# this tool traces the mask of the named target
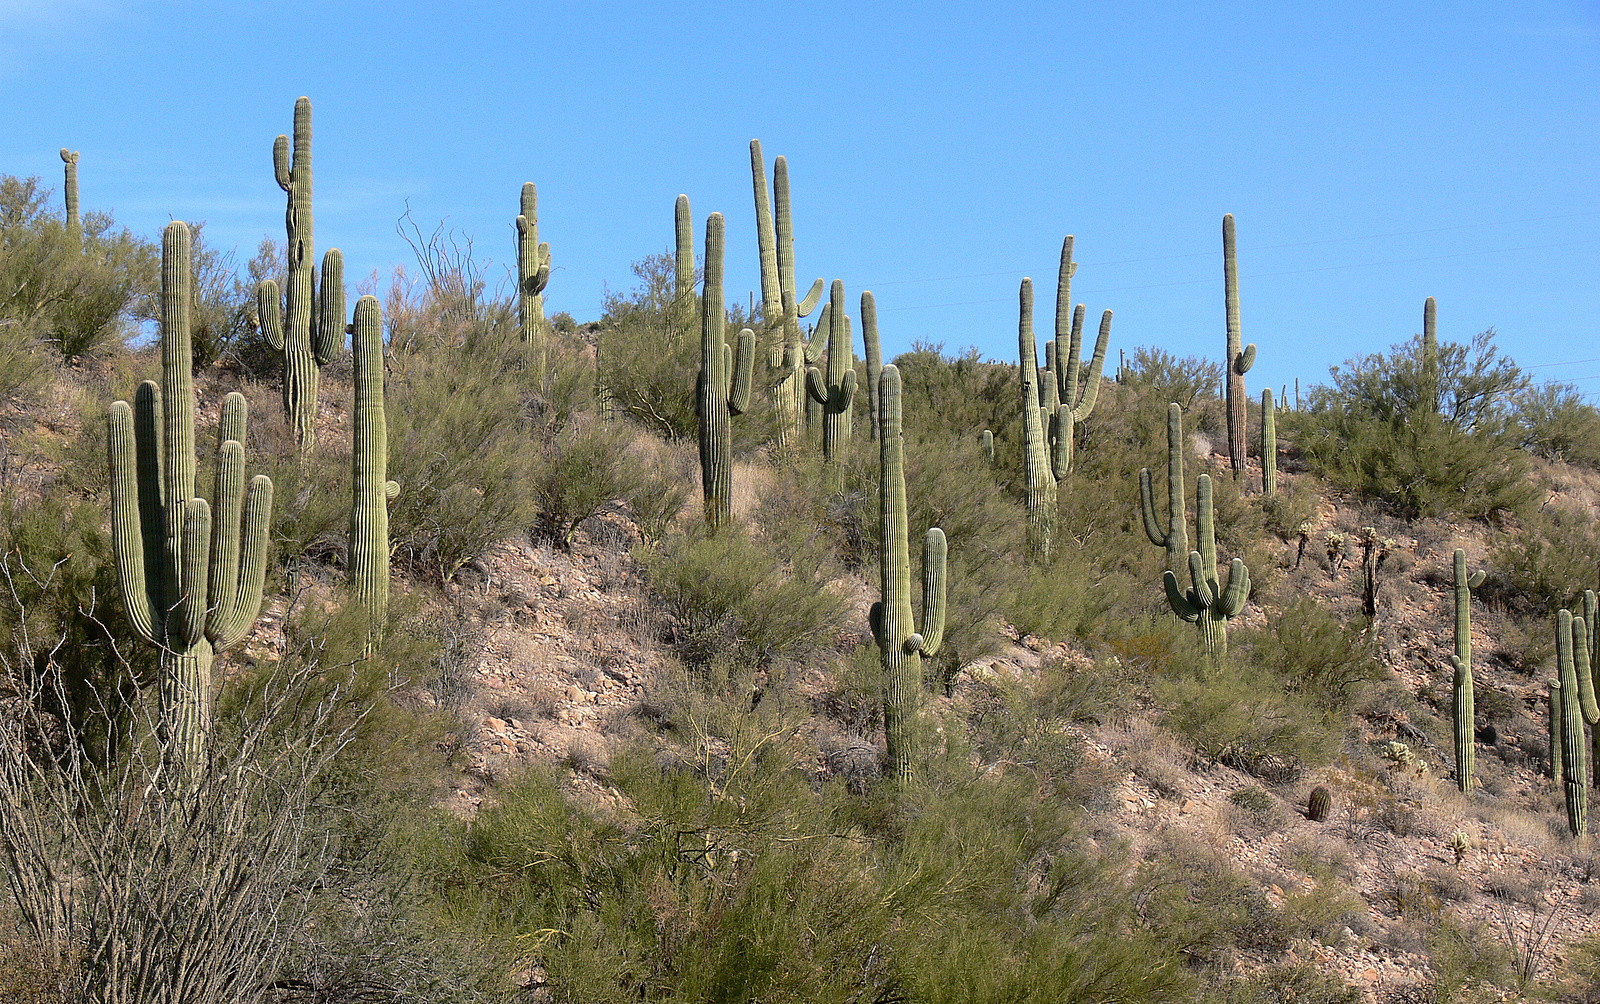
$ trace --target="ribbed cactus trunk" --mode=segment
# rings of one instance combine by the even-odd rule
[[[1579,693],[1580,687],[1573,655],[1572,619],[1568,610],[1558,612],[1557,643],[1558,670],[1560,679],[1559,698],[1560,738],[1562,761],[1561,779],[1567,809],[1570,833],[1577,838],[1585,837],[1587,830],[1587,773],[1584,720]]]
[[[1141,509],[1145,531],[1150,542],[1165,549],[1167,557],[1166,571],[1177,573],[1186,567],[1189,550],[1187,538],[1183,462],[1182,408],[1176,403],[1169,403],[1167,427],[1167,483],[1168,505],[1165,523],[1156,515],[1151,471],[1147,468],[1142,469],[1140,477]]]
[[[1044,399],[1033,326],[1033,286],[1030,278],[1023,278],[1019,293],[1019,367],[1024,453],[1025,500],[1028,534],[1028,552],[1031,559],[1041,563],[1048,562],[1053,552],[1057,498],[1057,480],[1053,471],[1048,444]]]
[[[791,192],[786,157],[775,158],[770,198],[760,141],[750,141],[750,153],[762,290],[762,313],[766,329],[763,341],[767,372],[764,383],[768,386],[777,420],[779,452],[785,454],[804,441],[810,410],[805,386],[807,365],[819,359],[823,342],[819,337],[807,343],[799,321],[814,310],[823,293],[823,280],[817,279],[802,300],[796,288]]]
[[[806,379],[807,394],[822,411],[823,451],[825,460],[831,465],[841,464],[849,453],[853,430],[852,413],[857,377],[854,367],[853,342],[850,320],[844,310],[845,291],[841,280],[833,280],[828,313],[828,356],[825,374],[814,366],[808,369]]]
[[[861,293],[860,307],[868,388],[868,407],[871,439],[875,441],[880,438],[881,424],[879,413],[879,387],[883,363],[874,295],[869,291]]]
[[[349,550],[349,581],[354,598],[366,612],[367,624],[364,654],[369,654],[381,643],[386,626],[389,591],[390,554],[388,504],[398,493],[398,485],[387,480],[387,436],[384,397],[384,352],[381,313],[377,298],[367,295],[357,300],[352,327],[353,369],[355,404],[353,412],[352,499]]]
[[[1260,452],[1263,469],[1263,494],[1269,497],[1275,496],[1277,487],[1277,441],[1275,425],[1275,404],[1270,387],[1262,390],[1261,419],[1261,439]]]
[[[1252,366],[1256,353],[1256,345],[1242,346],[1236,251],[1235,223],[1232,214],[1226,214],[1223,221],[1226,326],[1227,330],[1225,363],[1226,379],[1226,412],[1230,465],[1236,479],[1242,475],[1246,467],[1247,433],[1247,399],[1244,376]]]
[[[675,272],[674,303],[693,303],[695,292],[695,264],[693,242],[693,226],[689,196],[680,193],[675,202]]]
[[[946,582],[946,540],[940,528],[929,528],[924,540],[922,576],[923,619],[921,632],[917,630],[912,607],[908,536],[909,532],[903,453],[901,381],[897,367],[887,364],[880,375],[880,530],[881,600],[873,606],[870,618],[875,640],[880,649],[884,690],[884,716],[889,778],[902,785],[913,782],[919,757],[918,726],[923,657],[938,653],[944,629]]]
[[[194,403],[190,333],[193,283],[190,268],[193,242],[187,225],[173,221],[163,233],[160,321],[162,381],[141,383],[133,407],[120,400],[109,408],[108,429],[112,511],[112,541],[125,609],[137,635],[160,649],[161,738],[169,763],[183,772],[204,760],[210,720],[210,681],[214,652],[232,646],[246,634],[260,607],[265,571],[273,484],[265,476],[244,479],[245,399],[236,392],[226,396],[221,420],[212,505],[195,494]]]
[[[1564,784],[1563,740],[1562,725],[1563,718],[1561,684],[1560,679],[1552,679],[1547,682],[1547,728],[1551,776],[1559,790]]]
[[[1241,612],[1250,592],[1250,575],[1242,559],[1233,558],[1226,583],[1218,579],[1212,489],[1210,475],[1201,474],[1197,479],[1197,533],[1199,550],[1189,552],[1188,563],[1191,587],[1186,593],[1180,588],[1177,576],[1170,570],[1164,573],[1164,586],[1171,609],[1182,619],[1196,624],[1204,652],[1210,657],[1227,651],[1227,622]]]
[[[1424,406],[1430,414],[1438,414],[1440,407],[1440,393],[1438,347],[1436,325],[1437,316],[1435,299],[1431,296],[1426,298],[1424,306],[1422,341],[1422,358]]]
[[[1053,350],[1048,367],[1055,376],[1055,386],[1049,389],[1046,420],[1051,449],[1052,469],[1058,481],[1065,480],[1074,465],[1074,439],[1076,425],[1090,417],[1096,405],[1111,331],[1113,313],[1109,309],[1103,312],[1092,357],[1086,364],[1082,357],[1085,305],[1071,305],[1071,282],[1078,264],[1072,260],[1074,237],[1069,235],[1064,239],[1059,266]]]
[[[724,339],[725,311],[723,274],[725,222],[721,213],[713,213],[708,217],[705,231],[704,286],[701,301],[701,366],[697,383],[697,411],[704,508],[708,527],[714,532],[732,519],[732,474],[731,415],[743,413],[748,405],[755,343],[754,334],[749,328],[740,331],[737,355]]]
[[[1457,548],[1453,557],[1454,603],[1454,649],[1451,658],[1454,671],[1453,686],[1453,712],[1457,787],[1464,793],[1471,789],[1475,769],[1475,703],[1472,661],[1470,607],[1471,591],[1484,581],[1485,575],[1482,569],[1468,575],[1465,550]]]
[[[543,292],[547,286],[550,273],[550,245],[539,241],[536,185],[527,181],[521,188],[520,211],[516,220],[517,242],[519,332],[532,357],[536,372],[542,376],[546,369],[549,333],[544,311]]]
[[[64,165],[64,196],[67,227],[76,242],[81,242],[82,234],[81,215],[79,197],[78,166],[80,153],[62,148],[59,153]]]

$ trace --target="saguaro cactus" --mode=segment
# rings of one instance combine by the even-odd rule
[[[876,441],[880,437],[879,394],[879,385],[883,363],[874,295],[868,290],[861,294],[860,306],[868,387],[867,395],[871,438]]]
[[[1480,569],[1468,575],[1466,568],[1466,555],[1464,549],[1457,548],[1454,553],[1454,651],[1450,659],[1454,670],[1453,695],[1454,737],[1456,757],[1456,780],[1459,790],[1465,793],[1471,788],[1475,765],[1475,714],[1470,621],[1471,590],[1482,584],[1486,574]]]
[[[1560,684],[1559,693],[1560,738],[1562,762],[1561,778],[1571,834],[1576,838],[1586,835],[1587,799],[1587,772],[1584,723],[1585,716],[1580,695],[1582,686],[1576,671],[1574,625],[1569,611],[1562,610],[1558,612],[1557,631],[1557,655]],[[1587,639],[1586,632],[1581,638],[1586,655]]]
[[[548,243],[539,242],[536,185],[532,182],[525,182],[521,189],[520,212],[516,219],[518,284],[519,327],[522,340],[534,356],[536,372],[543,373],[548,334],[544,311],[542,294],[548,283],[550,271],[550,249]]]
[[[1226,327],[1227,331],[1225,363],[1226,379],[1226,413],[1230,463],[1236,479],[1241,476],[1246,467],[1247,403],[1244,376],[1252,366],[1256,355],[1256,345],[1252,343],[1240,349],[1242,342],[1236,254],[1235,221],[1230,213],[1223,218]]]
[[[1261,440],[1260,451],[1263,470],[1263,493],[1270,497],[1276,495],[1277,479],[1277,444],[1275,426],[1275,417],[1276,409],[1270,387],[1262,390],[1261,418]]]
[[[1181,619],[1196,623],[1206,654],[1216,654],[1227,650],[1227,621],[1241,612],[1250,593],[1250,575],[1242,559],[1233,558],[1225,584],[1218,580],[1211,479],[1203,473],[1197,479],[1197,533],[1199,550],[1189,552],[1188,562],[1191,587],[1187,592],[1181,591],[1176,574],[1170,570],[1164,573],[1163,580],[1169,604]]]
[[[1429,414],[1437,414],[1440,407],[1440,390],[1438,360],[1438,348],[1436,326],[1436,300],[1431,296],[1426,298],[1424,308],[1422,342],[1422,364],[1424,388],[1423,394],[1426,408]]]
[[[737,353],[727,343],[724,336],[725,312],[723,273],[725,222],[721,213],[711,213],[705,228],[704,285],[701,301],[702,334],[701,343],[701,365],[697,385],[697,411],[704,506],[708,525],[713,532],[731,519],[732,473],[731,414],[742,414],[748,406],[755,341],[754,332],[747,328],[739,332]]]
[[[292,150],[290,137],[280,134],[274,143],[274,169],[278,184],[288,194],[286,216],[288,290],[280,311],[279,291],[276,282],[264,281],[257,290],[257,321],[273,348],[284,353],[283,400],[301,453],[308,454],[314,449],[319,367],[327,363],[343,344],[345,308],[342,255],[333,248],[324,257],[320,296],[314,260],[313,180],[311,154],[312,122],[310,99],[301,96],[295,104]]]
[[[693,302],[695,287],[695,268],[692,217],[689,196],[680,193],[675,202],[675,274],[674,303]]]
[[[1164,527],[1155,510],[1152,476],[1149,468],[1142,468],[1140,476],[1141,510],[1146,536],[1154,545],[1165,548],[1167,555],[1167,571],[1177,572],[1185,566],[1189,549],[1187,540],[1183,464],[1182,408],[1175,402],[1169,403],[1167,429],[1168,458],[1167,466],[1168,509]]]
[[[367,612],[368,624],[365,651],[369,654],[381,641],[386,623],[389,588],[390,548],[387,504],[398,496],[400,485],[387,479],[387,437],[384,401],[384,352],[380,306],[374,295],[359,298],[351,327],[352,337],[355,402],[353,411],[352,500],[349,545],[349,580],[353,595]]]
[[[1551,776],[1558,789],[1562,787],[1564,782],[1563,743],[1562,722],[1563,718],[1561,682],[1558,678],[1547,681],[1547,720],[1549,753]]]
[[[1039,562],[1048,561],[1053,550],[1058,484],[1053,469],[1048,442],[1044,401],[1047,393],[1041,390],[1041,372],[1037,364],[1037,349],[1033,329],[1033,290],[1031,278],[1023,278],[1019,293],[1019,346],[1023,432],[1025,495],[1030,557]]]
[[[79,152],[62,148],[59,153],[64,165],[64,195],[67,226],[70,233],[76,238],[80,239],[82,234],[77,165],[80,158]]]
[[[814,337],[808,344],[800,327],[800,319],[810,315],[821,298],[825,283],[819,277],[802,299],[797,293],[790,185],[786,157],[775,158],[770,201],[760,140],[754,138],[749,144],[761,271],[762,313],[767,329],[779,339],[769,355],[767,380],[778,418],[780,451],[803,438],[806,410],[805,367],[819,359],[823,340]]]
[[[848,455],[852,436],[852,411],[857,378],[854,368],[853,341],[850,320],[844,310],[845,291],[841,280],[833,280],[828,313],[828,353],[826,377],[817,367],[808,367],[806,382],[807,394],[823,411],[823,448],[825,460],[836,465]]]
[[[204,760],[209,723],[212,656],[242,639],[257,615],[262,597],[273,488],[271,479],[257,474],[245,488],[243,443],[246,433],[246,404],[242,394],[229,393],[223,407],[212,502],[195,493],[194,406],[190,336],[192,295],[191,234],[185,223],[174,221],[163,234],[160,316],[162,382],[142,382],[132,407],[122,400],[111,404],[108,417],[113,543],[119,582],[129,620],[138,636],[160,648],[161,735],[170,760],[181,768]]]
[[[1085,365],[1082,360],[1085,306],[1071,304],[1071,281],[1078,264],[1072,260],[1074,237],[1068,234],[1063,241],[1058,277],[1053,358],[1050,367],[1056,378],[1053,393],[1056,400],[1040,402],[1047,407],[1054,405],[1049,416],[1053,472],[1058,480],[1066,477],[1073,465],[1073,444],[1075,425],[1089,417],[1096,405],[1111,331],[1112,311],[1103,312],[1091,360]]]
[[[922,626],[917,630],[912,607],[902,429],[901,379],[897,367],[886,364],[880,376],[880,526],[881,600],[873,605],[869,617],[875,641],[880,649],[884,682],[884,714],[889,777],[900,783],[909,783],[915,775],[917,756],[917,722],[922,674],[921,658],[936,654],[941,645],[945,618],[947,541],[941,528],[929,528],[924,539],[922,571]]]
[[[980,435],[980,451],[986,463],[992,467],[995,462],[995,453],[994,438],[992,430],[985,428]]]

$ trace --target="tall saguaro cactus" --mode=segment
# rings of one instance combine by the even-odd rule
[[[1588,784],[1584,725],[1590,709],[1584,707],[1583,695],[1584,683],[1577,670],[1576,651],[1581,648],[1584,652],[1583,659],[1587,663],[1587,632],[1583,629],[1581,618],[1574,619],[1568,610],[1559,610],[1557,621],[1557,657],[1560,686],[1559,710],[1562,771],[1560,775],[1568,814],[1569,830],[1574,837],[1584,837],[1587,830],[1587,788]],[[1594,705],[1592,689],[1588,695],[1588,704]]]
[[[803,438],[806,410],[805,367],[819,359],[823,340],[814,337],[808,344],[800,328],[800,319],[810,315],[823,295],[824,281],[818,277],[803,299],[797,292],[790,185],[786,157],[775,158],[770,199],[760,141],[753,138],[749,145],[761,271],[762,313],[769,336],[779,339],[770,352],[767,379],[778,420],[780,450]]]
[[[1247,403],[1244,376],[1253,364],[1257,351],[1254,343],[1242,347],[1236,251],[1235,221],[1231,213],[1223,217],[1225,300],[1227,336],[1224,362],[1226,374],[1226,417],[1231,469],[1236,479],[1241,476],[1246,467]]]
[[[841,280],[834,280],[830,294],[828,340],[828,354],[826,376],[816,367],[808,367],[806,382],[807,394],[823,411],[823,449],[825,459],[832,464],[840,463],[848,454],[852,437],[852,414],[857,378],[854,368],[853,341],[850,320],[844,310],[845,291]]]
[[[755,343],[754,332],[747,328],[739,332],[737,352],[725,342],[725,311],[723,271],[725,232],[724,216],[714,212],[708,217],[705,231],[704,286],[701,301],[701,366],[697,383],[697,410],[704,507],[708,525],[713,532],[731,519],[732,475],[731,415],[742,414],[748,408]]]
[[[1096,405],[1110,336],[1113,313],[1110,309],[1103,312],[1092,357],[1086,365],[1082,359],[1085,306],[1071,304],[1071,282],[1078,264],[1072,260],[1074,237],[1069,235],[1064,238],[1059,266],[1052,362],[1050,368],[1055,376],[1055,387],[1048,391],[1056,400],[1040,404],[1056,404],[1049,417],[1055,423],[1050,430],[1053,470],[1058,480],[1066,477],[1073,465],[1073,442],[1075,426],[1089,417]]]
[[[191,232],[184,223],[174,221],[163,233],[160,315],[162,381],[141,383],[132,406],[122,400],[111,404],[108,417],[113,543],[119,582],[129,620],[138,636],[160,648],[161,732],[170,760],[184,767],[204,759],[210,720],[211,669],[214,653],[240,642],[256,617],[262,599],[273,485],[265,475],[244,480],[245,399],[239,393],[228,394],[223,407],[212,500],[197,496],[190,324],[192,307]]]
[[[1263,470],[1263,494],[1269,497],[1276,495],[1277,481],[1277,441],[1275,424],[1276,418],[1276,409],[1271,388],[1265,388],[1262,392],[1261,415],[1261,437],[1260,452]]]
[[[1189,550],[1186,528],[1185,495],[1183,465],[1182,409],[1176,402],[1169,403],[1167,429],[1168,458],[1167,463],[1168,508],[1164,526],[1156,513],[1150,468],[1142,468],[1140,476],[1141,512],[1147,537],[1154,545],[1165,548],[1167,555],[1167,571],[1177,572],[1185,566]]]
[[[1033,328],[1033,288],[1031,278],[1023,278],[1019,292],[1019,360],[1020,390],[1023,424],[1023,451],[1029,556],[1038,562],[1048,561],[1053,551],[1058,491],[1058,483],[1053,470],[1047,436],[1045,393],[1041,391],[1041,372],[1037,363],[1037,349]]]
[[[313,179],[311,154],[312,112],[310,100],[302,95],[295,104],[292,144],[289,136],[279,135],[274,143],[274,166],[277,182],[287,194],[286,226],[287,246],[287,296],[280,305],[278,285],[269,279],[257,289],[257,320],[272,347],[284,354],[284,408],[294,429],[300,453],[309,455],[315,445],[319,367],[327,363],[343,344],[345,308],[342,255],[331,248],[324,257],[320,289],[314,261]]]
[[[79,152],[62,148],[59,153],[64,165],[64,196],[67,226],[70,233],[77,239],[81,239],[82,231],[77,167],[80,157]]]
[[[355,400],[353,412],[352,499],[349,545],[349,580],[353,595],[365,610],[368,620],[365,649],[368,654],[381,642],[386,623],[389,588],[390,550],[387,504],[399,495],[399,485],[387,479],[387,433],[384,400],[384,352],[380,306],[374,295],[359,298],[351,327]]]
[[[543,374],[548,334],[542,295],[547,286],[550,272],[550,249],[548,243],[539,242],[536,185],[532,182],[525,182],[521,190],[520,211],[515,224],[518,237],[517,250],[519,327],[522,340],[534,356],[536,372]]]
[[[1424,402],[1429,414],[1438,414],[1440,407],[1439,358],[1436,326],[1437,318],[1436,300],[1431,296],[1426,298],[1424,306],[1422,341],[1422,364],[1424,387]]]
[[[880,437],[879,386],[883,364],[874,294],[869,291],[862,291],[860,303],[860,309],[863,331],[864,352],[866,365],[870,435],[874,441]]]
[[[1457,548],[1453,558],[1454,584],[1454,651],[1451,657],[1453,669],[1453,707],[1457,786],[1464,794],[1471,788],[1475,767],[1475,708],[1472,663],[1470,611],[1471,607],[1471,590],[1480,586],[1486,577],[1483,569],[1467,574],[1465,550]]]
[[[1197,533],[1199,549],[1188,553],[1190,588],[1187,592],[1180,589],[1177,576],[1170,569],[1164,573],[1163,580],[1169,604],[1174,612],[1182,619],[1196,624],[1206,653],[1215,654],[1227,651],[1227,621],[1241,612],[1250,593],[1250,575],[1242,559],[1233,558],[1226,582],[1218,580],[1211,478],[1202,473],[1197,479]]]
[[[875,641],[880,650],[884,684],[884,714],[889,777],[901,785],[913,781],[917,761],[917,723],[922,675],[921,658],[936,654],[941,645],[945,618],[947,541],[939,527],[929,528],[924,539],[922,570],[922,625],[918,631],[912,607],[908,536],[909,532],[903,454],[901,379],[897,366],[885,365],[880,376],[880,522],[881,600],[873,605],[869,617]]]
[[[675,203],[675,272],[674,303],[693,302],[695,286],[695,269],[692,214],[688,194],[679,194]]]

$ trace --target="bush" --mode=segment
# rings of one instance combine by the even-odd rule
[[[1215,361],[1193,356],[1179,358],[1162,349],[1140,346],[1135,349],[1118,382],[1137,395],[1151,399],[1164,407],[1167,402],[1177,402],[1185,412],[1189,412],[1200,398],[1215,397],[1224,377],[1223,367]]]
[[[644,500],[644,511],[656,513],[645,521],[658,526],[676,515],[688,497],[689,487],[658,466],[645,467],[626,451],[633,434],[622,428],[590,424],[551,437],[544,445],[531,485],[538,505],[534,534],[548,539],[564,549],[570,548],[572,534],[579,523],[617,503],[630,508]]]
[[[1501,530],[1493,537],[1487,565],[1494,570],[1493,585],[1501,588],[1530,612],[1549,614],[1561,607],[1573,607],[1584,589],[1595,588],[1595,567],[1600,558],[1600,533],[1588,513],[1576,508],[1551,504],[1530,513],[1517,528]]]

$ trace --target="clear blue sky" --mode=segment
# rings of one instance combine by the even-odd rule
[[[59,147],[81,150],[83,203],[153,236],[167,219],[206,220],[211,239],[248,255],[264,234],[282,239],[283,196],[272,179],[270,150],[302,93],[314,100],[317,248],[343,247],[351,277],[409,261],[394,225],[407,205],[425,228],[445,219],[502,271],[514,261],[512,222],[522,181],[539,184],[542,236],[554,249],[548,309],[595,318],[604,288],[629,289],[630,262],[671,245],[673,197],[688,192],[699,224],[714,209],[729,217],[729,295],[758,287],[747,141],[754,136],[792,165],[799,272],[876,291],[887,353],[921,339],[1014,361],[1017,281],[1031,274],[1050,305],[1061,236],[1077,235],[1076,300],[1117,311],[1112,350],[1143,344],[1220,358],[1224,335],[1219,221],[1226,211],[1238,218],[1244,335],[1261,346],[1250,387],[1325,379],[1328,365],[1402,341],[1420,329],[1423,298],[1438,297],[1441,337],[1459,341],[1494,325],[1504,349],[1541,376],[1571,379],[1600,400],[1600,2],[1533,0],[1524,3],[1166,4],[701,4],[199,3],[188,0],[0,0],[0,172],[60,181]]]

